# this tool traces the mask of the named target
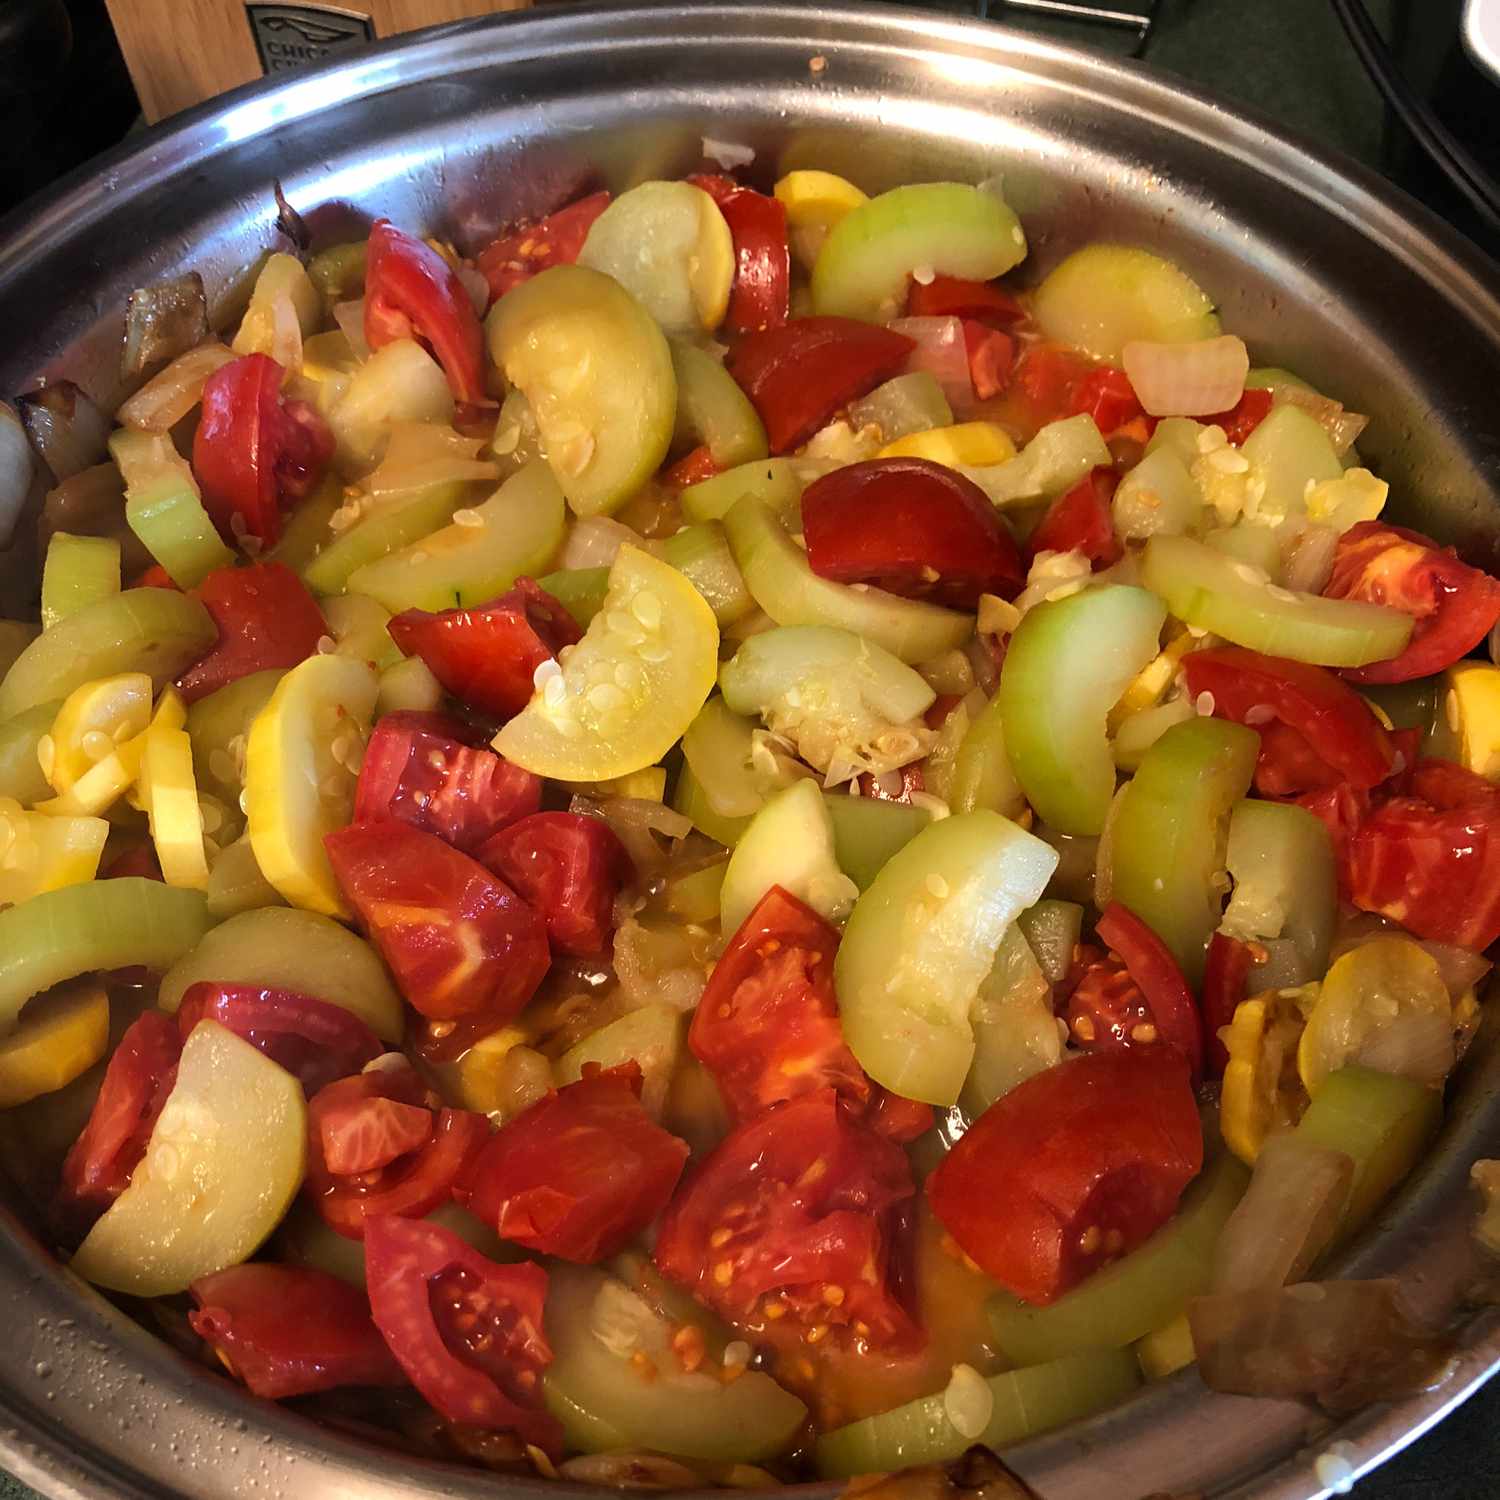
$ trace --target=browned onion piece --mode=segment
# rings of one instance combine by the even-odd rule
[[[1345,1153],[1313,1144],[1291,1133],[1268,1137],[1256,1160],[1250,1186],[1226,1223],[1216,1247],[1211,1289],[1217,1294],[1277,1288],[1303,1277],[1334,1237],[1353,1174],[1353,1160]]]
[[[1309,1397],[1332,1413],[1349,1412],[1376,1400],[1393,1399],[1431,1389],[1447,1378],[1452,1364],[1449,1341],[1416,1325],[1402,1304],[1397,1280],[1302,1282],[1291,1286],[1203,1297],[1190,1302],[1188,1313],[1201,1376],[1209,1388],[1228,1393],[1285,1398]]]
[[[103,463],[84,469],[50,490],[44,499],[39,531],[43,552],[54,534],[60,531],[72,534],[110,537],[120,542],[122,571],[127,579],[149,567],[154,559],[126,523],[123,480],[114,463]]]
[[[71,380],[62,379],[45,384],[17,398],[16,406],[33,448],[59,484],[106,458],[110,421],[97,405]]]
[[[192,272],[132,292],[127,301],[121,365],[122,378],[131,379],[188,351],[209,337],[210,331],[204,285],[200,273]]]
[[[292,242],[299,254],[305,256],[311,246],[311,234],[302,216],[290,203],[285,195],[281,182],[277,179],[272,186],[278,209],[276,224],[277,229]]]

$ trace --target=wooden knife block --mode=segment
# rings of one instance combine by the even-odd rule
[[[151,123],[245,82],[331,56],[367,40],[385,38],[420,27],[481,16],[492,12],[528,8],[532,0],[343,0],[335,5],[313,0],[290,4],[259,3],[255,0],[105,0],[146,118]]]

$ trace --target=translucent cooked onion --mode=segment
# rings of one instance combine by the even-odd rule
[[[916,347],[908,359],[907,372],[926,371],[935,378],[948,402],[955,412],[963,412],[972,407],[975,399],[962,323],[958,317],[900,317],[889,324],[891,329],[915,341]]]
[[[1283,585],[1292,591],[1320,594],[1331,576],[1334,554],[1338,540],[1338,532],[1331,526],[1312,524],[1304,530],[1293,545],[1285,565]]]
[[[204,285],[200,273],[193,272],[133,291],[127,299],[121,365],[121,376],[130,381],[153,366],[177,358],[209,337],[210,331]]]
[[[638,873],[644,875],[658,871],[666,863],[670,852],[660,841],[659,836],[673,841],[686,838],[693,830],[689,819],[658,801],[623,797],[594,797],[575,795],[570,804],[570,811],[600,818],[610,826],[624,845]]]
[[[614,967],[625,997],[635,1007],[662,1003],[685,1014],[698,1004],[706,985],[707,929],[698,929],[704,935],[698,940],[684,925],[652,926],[628,917],[616,930],[614,944]]]
[[[575,521],[565,541],[558,565],[561,569],[578,569],[608,567],[612,565],[622,545],[645,546],[644,539],[633,529],[607,516],[584,516]]]
[[[1351,1061],[1375,1071],[1404,1077],[1435,1087],[1440,1086],[1455,1064],[1455,1041],[1451,1018],[1427,1012],[1400,1013],[1372,1032],[1361,1044]]]
[[[356,359],[362,362],[369,358],[371,351],[364,334],[364,298],[336,303],[332,309],[333,319],[350,344]]]
[[[56,380],[17,398],[16,408],[33,448],[59,483],[106,459],[110,421],[97,405],[71,380]]]
[[[500,464],[481,460],[477,456],[487,441],[483,437],[466,438],[449,427],[432,423],[402,422],[391,425],[389,442],[379,467],[364,481],[364,488],[372,495],[416,489],[443,483],[494,480],[500,475]]]
[[[1273,398],[1276,405],[1296,405],[1317,420],[1329,437],[1338,456],[1343,457],[1347,453],[1369,422],[1368,416],[1346,410],[1339,402],[1305,386],[1279,383],[1273,387]]]
[[[1249,367],[1247,348],[1238,336],[1224,335],[1214,338],[1175,344],[1134,341],[1124,344],[1120,362],[1144,410],[1152,416],[1206,417],[1233,408],[1242,396]]]
[[[1301,1140],[1294,1132],[1268,1138],[1256,1159],[1250,1186],[1227,1222],[1216,1246],[1211,1290],[1216,1294],[1279,1287],[1304,1276],[1334,1237],[1353,1174],[1353,1161],[1347,1154]]]
[[[737,143],[704,136],[702,140],[702,147],[705,158],[715,162],[724,169],[729,170],[750,165],[755,161],[756,153],[753,148]]]
[[[1312,1397],[1332,1413],[1352,1411],[1373,1401],[1396,1398],[1431,1389],[1445,1379],[1452,1364],[1447,1341],[1415,1325],[1402,1303],[1398,1281],[1382,1280],[1311,1283],[1197,1298],[1189,1306],[1189,1318],[1202,1379],[1211,1389],[1236,1394],[1285,1398]]]
[[[23,426],[15,411],[7,404],[0,402],[0,546],[8,545],[29,493],[35,470],[35,460]]]
[[[1479,984],[1493,968],[1492,962],[1471,950],[1440,942],[1412,937],[1396,924],[1375,913],[1358,913],[1342,922],[1330,952],[1330,963],[1357,946],[1374,938],[1394,933],[1412,940],[1434,959],[1451,998],[1456,999]]]
[[[204,385],[213,373],[236,357],[228,347],[214,339],[182,354],[145,384],[118,409],[117,417],[121,424],[138,430],[155,433],[166,433],[201,401]]]

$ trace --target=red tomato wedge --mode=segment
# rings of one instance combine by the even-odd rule
[[[1027,540],[1027,558],[1032,561],[1043,552],[1065,552],[1081,549],[1095,570],[1110,566],[1123,556],[1124,550],[1114,531],[1110,503],[1120,476],[1111,468],[1099,466],[1073,488],[1054,501]]]
[[[558,952],[584,956],[599,954],[607,949],[614,929],[614,901],[631,871],[630,860],[616,833],[599,818],[564,812],[534,813],[499,830],[476,851],[476,858],[505,881],[543,915],[552,948]]]
[[[393,973],[406,1000],[428,1018],[441,1021],[484,1014],[501,1026],[520,1011],[545,976],[550,960],[544,919],[507,885],[474,860],[435,837],[398,822],[356,824],[326,836],[325,847],[338,884]]]
[[[1160,1047],[1085,1053],[1033,1076],[1000,1098],[974,1123],[926,1182],[933,1211],[964,1251],[1005,1288],[1033,1305],[1048,1305],[1107,1262],[1134,1249],[1170,1217],[1186,1184],[1200,1171],[1203,1155],[1201,1123],[1186,1061],[1172,1049]]]
[[[1174,957],[1152,928],[1122,904],[1114,901],[1105,908],[1096,925],[1096,936],[1119,958],[1146,1003],[1148,1032],[1133,1028],[1118,1040],[1117,1045],[1139,1047],[1158,1043],[1178,1051],[1189,1063],[1195,1082],[1202,1070],[1203,1053],[1201,1024],[1193,995]]]
[[[415,338],[427,348],[442,367],[456,401],[482,404],[486,399],[483,362],[483,338],[479,320],[465,287],[448,261],[433,248],[383,219],[376,221],[369,234],[365,289],[364,334],[371,351],[401,339]]]
[[[982,401],[998,397],[1008,386],[1014,373],[1017,345],[1012,336],[971,318],[963,318],[962,325],[971,380],[976,398]]]
[[[1012,597],[1024,586],[1025,572],[1017,544],[991,502],[972,480],[946,467],[920,458],[893,457],[850,464],[815,480],[802,494],[801,514],[810,565],[817,574],[844,583],[866,583],[909,598],[925,598],[958,608],[974,609],[982,592]]]
[[[724,325],[729,332],[741,334],[781,327],[787,322],[790,285],[790,260],[785,206],[777,199],[744,187],[725,176],[700,174],[686,179],[713,197],[730,231],[737,263]]]
[[[1460,766],[1429,759],[1418,763],[1392,796],[1379,798],[1348,836],[1341,862],[1341,881],[1354,905],[1391,918],[1419,937],[1482,951],[1500,938],[1500,789]]]
[[[662,471],[660,478],[662,483],[674,492],[711,478],[723,471],[707,445],[699,445]]]
[[[689,1154],[688,1145],[655,1123],[640,1104],[641,1069],[633,1062],[607,1071],[591,1070],[580,1080],[550,1094],[502,1126],[470,1163],[455,1192],[457,1200],[504,1239],[575,1262],[594,1263],[615,1253],[656,1219],[671,1198]]]
[[[1405,649],[1393,659],[1343,671],[1342,676],[1356,683],[1393,683],[1428,676],[1443,670],[1480,644],[1500,616],[1500,581],[1459,561],[1455,553],[1422,534],[1377,520],[1358,523],[1340,536],[1335,553],[1332,574],[1323,594],[1328,597],[1365,601],[1401,610],[1415,619],[1412,637]]]
[[[509,1431],[557,1455],[561,1449],[561,1432],[556,1420],[541,1408],[541,1376],[553,1358],[542,1329],[548,1274],[536,1264],[499,1265],[484,1257],[448,1229],[403,1218],[376,1217],[366,1237],[366,1265],[372,1319],[417,1392],[447,1421],[467,1427]]]
[[[195,1333],[212,1347],[221,1360],[257,1397],[280,1399],[348,1386],[402,1386],[408,1381],[372,1321],[366,1298],[354,1287],[325,1271],[274,1264],[246,1263],[198,1279],[188,1288],[197,1306],[187,1317]]]
[[[735,1119],[749,1119],[774,1104],[831,1088],[861,1111],[871,1098],[872,1085],[843,1039],[833,982],[833,964],[840,935],[823,917],[779,886],[772,887],[741,925],[716,964],[689,1027],[688,1046],[713,1075]]]
[[[91,1222],[123,1192],[143,1156],[153,1127],[176,1081],[181,1042],[175,1020],[158,1011],[146,1011],[125,1031],[109,1062],[88,1122],[68,1153],[61,1172],[60,1207],[68,1221]]]
[[[654,1260],[663,1274],[756,1339],[811,1353],[826,1339],[837,1349],[856,1342],[873,1351],[911,1352],[924,1338],[892,1288],[890,1270],[892,1212],[914,1194],[910,1165],[902,1148],[851,1121],[831,1088],[767,1109],[736,1128],[689,1177],[667,1210],[658,1235]]]
[[[1236,1008],[1246,998],[1249,973],[1255,956],[1251,946],[1218,930],[1211,939],[1207,954],[1201,993],[1201,1013],[1205,1034],[1207,1071],[1210,1077],[1221,1078],[1229,1060],[1227,1050],[1219,1035],[1221,1029],[1231,1024]]]
[[[1072,405],[1073,391],[1095,367],[1087,357],[1072,349],[1053,344],[1039,343],[1030,345],[1017,367],[1015,383],[1026,414],[1036,428],[1076,413]]]
[[[488,283],[493,301],[512,288],[551,266],[575,263],[592,224],[610,203],[610,193],[601,190],[561,209],[538,222],[520,224],[505,231],[477,256],[476,265]]]
[[[297,575],[283,564],[273,562],[215,569],[191,592],[205,605],[219,632],[215,645],[179,678],[176,686],[189,704],[240,678],[266,669],[289,668],[317,653],[319,639],[328,634],[328,626],[315,600]]]
[[[361,1073],[329,1084],[309,1101],[307,1174],[303,1190],[330,1228],[351,1239],[363,1239],[369,1217],[385,1214],[421,1218],[449,1198],[462,1170],[491,1134],[488,1119],[473,1112],[443,1108],[435,1113],[426,1107],[426,1087],[412,1068],[405,1066]],[[381,1109],[389,1101],[429,1115],[427,1132],[418,1139],[410,1113]],[[336,1162],[375,1162],[384,1155],[385,1161],[341,1172]],[[411,1142],[402,1154],[389,1154],[402,1141]]]
[[[1101,434],[1107,439],[1118,431],[1145,414],[1124,371],[1114,366],[1094,366],[1073,386],[1069,399],[1069,409],[1072,414],[1086,414],[1092,417]]]
[[[755,406],[766,427],[772,454],[784,454],[800,446],[851,402],[901,372],[915,342],[886,328],[841,317],[808,317],[746,336],[729,353],[724,364]]]
[[[1246,389],[1235,407],[1223,412],[1199,419],[1205,425],[1218,425],[1223,429],[1229,442],[1237,446],[1242,444],[1269,413],[1274,402],[1270,390]]]
[[[384,1051],[381,1041],[363,1021],[341,1006],[288,990],[202,981],[187,987],[176,1017],[183,1042],[201,1020],[214,1020],[243,1039],[298,1078],[309,1096],[337,1079],[356,1072]]]
[[[1190,695],[1210,694],[1213,714],[1257,729],[1263,736],[1254,785],[1263,796],[1281,797],[1342,782],[1361,789],[1373,788],[1390,774],[1394,764],[1394,742],[1366,701],[1332,671],[1231,646],[1188,652],[1181,664]],[[1274,724],[1295,731],[1295,738],[1267,733]]]
[[[203,389],[200,421],[194,437],[192,463],[206,509],[225,540],[234,541],[237,535],[252,535],[269,547],[280,535],[282,505],[304,497],[315,486],[334,450],[334,439],[324,419],[306,402],[281,400],[282,366],[265,354],[251,354],[227,363],[209,377]]]
[[[912,282],[909,289],[906,310],[907,317],[954,316],[1001,328],[1023,320],[1026,313],[1019,301],[1005,289],[991,282],[981,282],[936,274],[929,283]]]
[[[433,612],[411,609],[398,614],[388,623],[389,634],[405,655],[421,657],[447,691],[472,708],[506,719],[519,712],[531,698],[535,668],[581,638],[579,627],[564,605],[540,588],[531,578],[521,577],[509,592],[482,606]]]
[[[468,853],[505,827],[538,811],[542,788],[541,779],[480,746],[469,726],[447,715],[396,710],[379,718],[366,747],[356,790],[353,819],[357,823],[395,819],[435,836]]]

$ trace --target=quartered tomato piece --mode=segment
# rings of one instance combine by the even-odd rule
[[[1271,657],[1239,647],[1229,646],[1189,652],[1180,665],[1192,697],[1209,694],[1214,715],[1256,728],[1263,738],[1255,776],[1255,788],[1264,796],[1287,796],[1342,782],[1361,790],[1375,786],[1391,773],[1394,762],[1394,743],[1366,701],[1333,672],[1318,666]]]
[[[1025,312],[1018,300],[1002,287],[992,282],[980,282],[936,274],[928,283],[912,282],[909,289],[906,312],[911,317],[933,317],[954,316],[999,328],[1007,327],[1024,319]]]
[[[602,1072],[595,1068],[578,1081],[550,1094],[503,1126],[470,1163],[456,1189],[457,1200],[502,1237],[537,1251],[592,1264],[615,1253],[655,1220],[670,1199],[689,1154],[688,1145],[656,1124],[640,1104],[641,1072],[636,1062]]]
[[[143,1156],[153,1128],[176,1081],[181,1045],[176,1020],[158,1011],[146,1011],[125,1031],[109,1062],[88,1123],[68,1153],[63,1166],[60,1206],[68,1220],[78,1217],[90,1220],[104,1211],[124,1191]]]
[[[1154,1047],[1083,1054],[1032,1076],[997,1100],[967,1131],[927,1181],[927,1193],[935,1213],[963,1250],[999,1283],[1027,1302],[1046,1306],[1109,1261],[1134,1249],[1170,1217],[1186,1184],[1200,1171],[1203,1155],[1202,1129],[1187,1062],[1172,1048]]]
[[[356,790],[353,815],[355,822],[397,820],[434,835],[468,853],[509,825],[538,811],[541,798],[541,779],[493,754],[463,722],[447,715],[398,710],[380,717],[367,743]]]
[[[970,318],[963,318],[962,325],[971,381],[976,398],[982,401],[998,396],[1008,387],[1015,367],[1017,345],[1013,336]]]
[[[365,1296],[340,1278],[316,1269],[248,1262],[198,1279],[188,1288],[197,1306],[187,1317],[195,1333],[212,1347],[223,1363],[258,1396],[277,1400],[345,1386],[401,1386],[407,1379],[373,1323]]]
[[[1440,672],[1478,645],[1500,617],[1500,581],[1461,562],[1452,550],[1419,533],[1377,520],[1359,522],[1340,536],[1325,596],[1384,605],[1412,616],[1415,623],[1410,643],[1395,658],[1342,672],[1348,680],[1361,683],[1403,682]]]
[[[1100,432],[1106,439],[1145,414],[1124,371],[1112,366],[1094,366],[1073,386],[1069,399],[1069,411],[1073,414],[1086,414],[1092,417]]]
[[[334,438],[320,415],[304,401],[282,401],[280,391],[284,373],[282,366],[265,354],[250,354],[223,365],[209,377],[203,388],[200,422],[194,438],[192,468],[200,486],[204,506],[225,540],[235,540],[237,516],[239,534],[255,536],[268,547],[280,536],[282,506],[306,496],[317,483],[334,449]]]
[[[824,1089],[766,1110],[736,1128],[701,1165],[669,1206],[658,1233],[654,1262],[665,1275],[757,1339],[813,1355],[826,1339],[835,1351],[854,1346],[893,1354],[919,1348],[923,1337],[893,1289],[891,1273],[892,1213],[914,1193],[910,1164],[901,1148],[856,1124],[845,1113],[834,1090]]]
[[[1027,559],[1033,560],[1042,553],[1081,550],[1096,570],[1110,566],[1122,557],[1124,550],[1115,533],[1110,505],[1119,477],[1114,469],[1100,466],[1054,502],[1028,538]]]
[[[399,822],[357,824],[328,835],[324,844],[337,882],[396,978],[403,995],[422,1015],[441,1021],[484,1014],[500,1026],[520,1012],[544,977],[550,962],[544,919],[506,884],[474,860],[435,837]]]
[[[540,588],[532,579],[523,577],[505,594],[483,606],[431,612],[413,609],[398,614],[388,623],[390,637],[407,656],[419,655],[447,691],[474,709],[506,719],[522,710],[532,695],[536,668],[582,636],[577,624],[564,605]]]
[[[593,223],[610,203],[610,193],[602,191],[583,198],[535,223],[523,223],[504,232],[477,256],[476,265],[488,283],[492,300],[551,265],[574,264]]]
[[[1223,429],[1229,442],[1234,445],[1242,445],[1260,423],[1269,413],[1273,404],[1272,391],[1260,389],[1246,389],[1237,404],[1229,410],[1199,419],[1205,425],[1218,425]]]
[[[1024,586],[1025,572],[1017,544],[993,505],[975,483],[950,468],[919,458],[897,457],[871,460],[844,466],[814,481],[802,494],[801,513],[810,566],[818,575],[844,583],[866,583],[909,598],[925,598],[958,608],[974,608],[983,592],[1012,597]]]
[[[1140,1047],[1158,1044],[1174,1049],[1188,1061],[1195,1080],[1203,1068],[1201,1024],[1191,990],[1170,950],[1150,927],[1120,902],[1112,902],[1105,908],[1096,925],[1096,936],[1119,958],[1144,1002],[1145,1015],[1106,1039],[1101,1029],[1093,1044]],[[1084,985],[1074,994],[1069,1010],[1079,1005]]]
[[[733,333],[749,333],[782,326],[787,321],[790,283],[790,263],[786,207],[781,201],[746,188],[726,177],[699,174],[686,179],[713,197],[729,228],[734,247],[735,273],[723,327]]]
[[[675,492],[713,477],[723,471],[707,445],[701,444],[663,470],[660,477],[663,484]]]
[[[548,1274],[537,1264],[499,1265],[487,1259],[446,1228],[405,1218],[376,1217],[366,1235],[366,1265],[371,1311],[375,1324],[412,1384],[444,1419],[463,1426],[509,1431],[555,1454],[561,1451],[561,1432],[555,1419],[541,1409],[541,1376],[553,1358],[542,1329]]]
[[[605,952],[614,929],[614,901],[631,870],[629,858],[617,835],[599,818],[564,812],[548,812],[529,815],[496,832],[474,853],[476,858],[510,885],[543,916],[552,948],[559,952],[586,956]]]
[[[376,221],[369,235],[365,284],[364,334],[371,351],[401,339],[415,338],[429,350],[442,367],[456,400],[479,404],[486,400],[483,373],[483,338],[479,320],[465,288],[450,264],[433,248],[382,219]]]
[[[259,671],[292,667],[317,652],[319,639],[328,634],[328,626],[315,600],[297,575],[283,564],[273,562],[215,569],[192,592],[206,607],[219,632],[217,643],[178,679],[177,687],[188,704],[232,682]]]
[[[1250,945],[1218,930],[1211,939],[1206,958],[1200,1005],[1206,1048],[1207,1071],[1210,1077],[1222,1076],[1229,1059],[1228,1051],[1218,1032],[1232,1023],[1236,1009],[1247,996],[1247,983],[1254,956]]]
[[[798,319],[745,337],[730,352],[724,364],[752,401],[765,425],[773,455],[796,449],[847,405],[901,371],[914,345],[910,338],[877,325],[831,316]]]
[[[448,1199],[462,1170],[492,1133],[486,1117],[465,1110],[427,1108],[425,1087],[413,1069],[408,1066],[361,1073],[329,1084],[309,1101],[307,1172],[304,1191],[330,1228],[351,1239],[363,1239],[369,1217],[381,1215],[423,1216]],[[427,1115],[426,1130],[418,1131],[416,1113]]]
[[[202,981],[190,985],[184,993],[176,1018],[183,1042],[202,1020],[214,1020],[242,1038],[298,1078],[309,1096],[335,1080],[356,1072],[384,1050],[379,1038],[363,1021],[342,1006],[288,990]]]
[[[1030,345],[1016,372],[1016,383],[1026,414],[1036,428],[1076,413],[1072,404],[1073,391],[1096,366],[1087,357],[1071,349],[1048,343]]]

